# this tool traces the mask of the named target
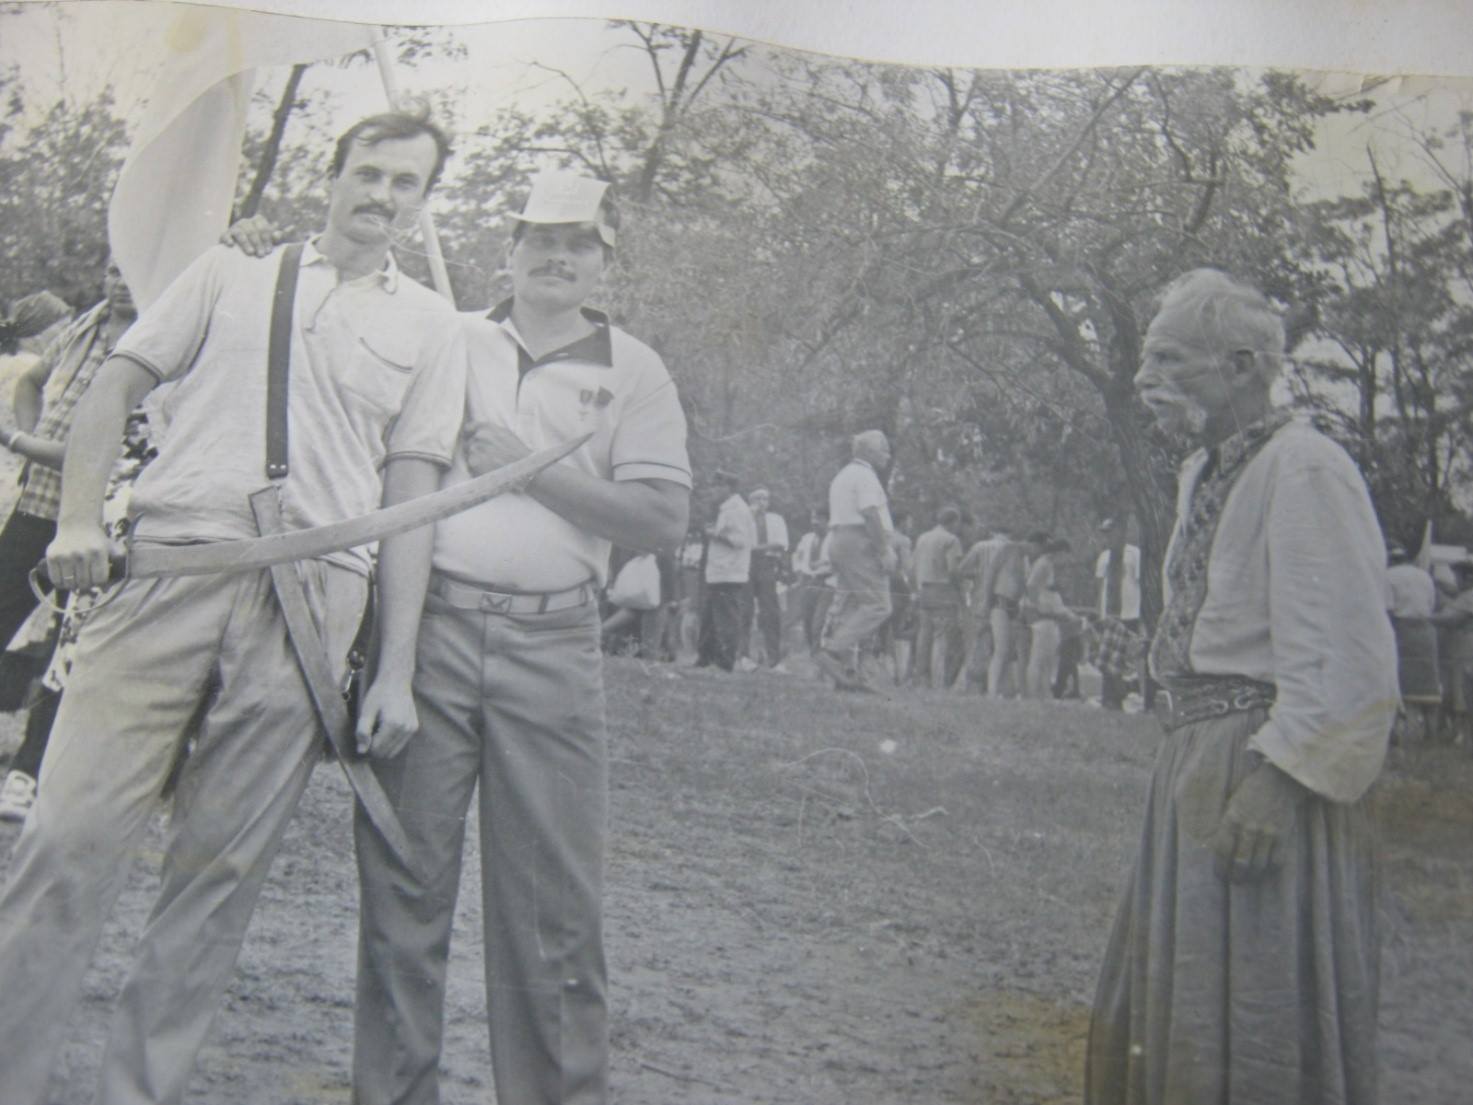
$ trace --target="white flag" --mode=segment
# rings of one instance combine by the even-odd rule
[[[367,25],[321,21],[243,11],[185,6],[162,39],[167,54],[134,141],[121,170],[109,208],[108,222],[110,247],[140,308],[146,308],[197,255],[218,240],[228,224],[239,169],[254,68],[297,64],[341,56],[371,46],[371,28]]]

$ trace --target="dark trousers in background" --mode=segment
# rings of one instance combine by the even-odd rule
[[[744,594],[751,591],[747,583],[708,583],[705,588],[705,600],[699,640],[697,666],[715,665],[727,671],[733,670],[746,621],[744,617]]]
[[[14,511],[0,530],[0,649],[4,648],[35,609],[37,602],[28,582],[28,574],[43,557],[56,532],[55,522]]]
[[[916,685],[944,689],[954,681],[963,661],[963,644],[960,614],[962,610],[959,591],[953,586],[943,583],[921,585],[916,608],[916,633],[913,666],[913,678]]]
[[[777,664],[781,659],[782,613],[777,590],[777,564],[774,559],[764,556],[754,556],[752,564],[751,597],[749,609],[755,617],[756,627],[761,632],[766,663],[770,666]],[[744,643],[750,636],[751,618],[744,625]]]

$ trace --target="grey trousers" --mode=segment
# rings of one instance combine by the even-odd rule
[[[459,885],[466,813],[478,781],[484,939],[491,1060],[498,1101],[514,1105],[603,1105],[607,1098],[606,970],[602,946],[601,905],[607,798],[607,759],[599,627],[595,603],[555,613],[516,616],[454,609],[430,594],[421,624],[414,689],[421,728],[399,756],[375,765],[413,846],[417,870],[405,870],[360,812],[355,822],[362,902],[353,1081],[356,1105],[431,1105],[439,1101],[438,1075],[451,925]]]
[[[47,1078],[94,949],[182,738],[208,687],[219,685],[178,782],[158,897],[113,1017],[101,1075],[100,1105],[173,1105],[181,1100],[198,1049],[208,1034],[271,861],[321,751],[321,734],[266,572],[130,582],[87,620],[39,780],[38,797],[16,846],[0,909],[0,1103],[37,1105],[46,1099]],[[345,658],[363,608],[367,580],[350,570],[313,561],[302,567],[310,607],[333,658]]]
[[[838,654],[854,648],[882,626],[891,613],[890,582],[862,526],[843,526],[831,529],[830,560],[836,575],[835,598],[829,612],[823,647]]]

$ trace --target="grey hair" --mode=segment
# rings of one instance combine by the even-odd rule
[[[889,442],[883,431],[876,429],[871,429],[855,434],[851,443],[852,453],[857,454],[863,449],[870,446],[878,447]]]
[[[1243,350],[1253,353],[1256,368],[1265,383],[1272,383],[1282,368],[1286,341],[1284,324],[1279,313],[1261,292],[1217,269],[1201,268],[1187,272],[1172,282],[1162,296],[1159,311],[1151,327],[1206,353],[1228,356]]]

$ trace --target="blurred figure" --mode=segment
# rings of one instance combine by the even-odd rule
[[[707,546],[705,566],[705,602],[697,667],[714,665],[725,671],[733,671],[740,653],[740,640],[745,628],[743,614],[745,595],[749,591],[752,548],[755,542],[755,523],[750,509],[738,491],[740,480],[729,471],[717,470],[714,480],[723,495],[715,520],[706,530]]]
[[[890,577],[900,563],[892,538],[894,527],[889,510],[888,497],[877,472],[889,464],[891,454],[888,440],[880,430],[869,430],[855,436],[851,444],[852,458],[832,480],[829,493],[830,535],[830,561],[837,577],[835,597],[817,659],[820,667],[839,689],[871,690],[859,671],[858,647],[885,623],[892,610]]]
[[[1436,604],[1436,587],[1429,572],[1412,562],[1404,547],[1395,542],[1387,545],[1388,566],[1386,576],[1389,593],[1389,609],[1396,638],[1399,683],[1403,705],[1416,708],[1421,715],[1424,738],[1430,733],[1431,715],[1442,703],[1442,692],[1439,669],[1437,626],[1431,621]]]
[[[1110,710],[1121,710],[1129,682],[1137,667],[1141,641],[1140,548],[1126,541],[1126,525],[1123,519],[1107,518],[1100,525],[1099,532],[1106,545],[1096,558],[1095,575],[1098,585],[1097,591],[1096,650],[1094,661],[1102,676],[1101,705]]]
[[[783,575],[789,544],[789,538],[785,518],[770,509],[771,493],[765,488],[756,488],[749,494],[748,501],[753,516],[755,541],[752,551],[750,578],[755,620],[762,637],[765,664],[775,668],[781,661],[782,612],[779,601],[778,585]],[[751,625],[744,625],[744,639],[750,638]]]
[[[935,526],[916,539],[914,555],[914,573],[916,588],[916,630],[912,676],[917,685],[943,689],[949,685],[961,660],[961,594],[958,582],[958,569],[963,558],[963,548],[958,532],[961,526],[961,514],[958,508],[948,505],[939,512]]]

